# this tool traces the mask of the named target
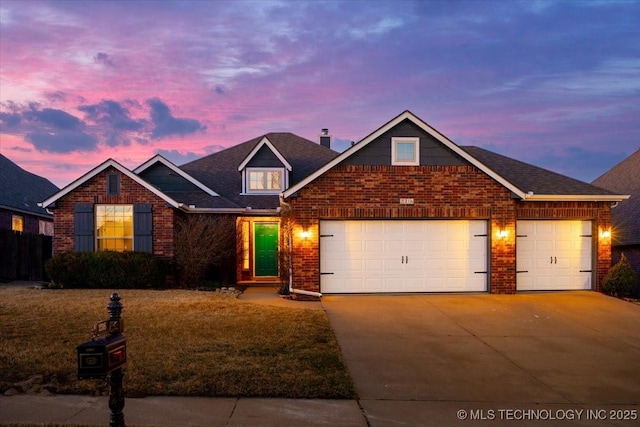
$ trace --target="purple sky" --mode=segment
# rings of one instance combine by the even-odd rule
[[[460,145],[475,145],[589,182],[640,147],[640,2],[627,0],[435,1],[31,1],[0,0],[0,152],[22,167],[62,187],[110,157],[132,168],[160,152],[178,165],[269,132],[289,131],[315,141],[321,128],[329,128],[336,149],[343,150],[351,140],[358,141],[407,108]]]

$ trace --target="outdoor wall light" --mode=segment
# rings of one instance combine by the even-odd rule
[[[610,229],[605,229],[600,232],[600,237],[604,239],[608,239],[611,237],[611,233]]]
[[[308,230],[303,230],[300,232],[300,236],[301,238],[306,240],[307,239],[311,236],[311,232]]]
[[[499,229],[497,233],[497,237],[500,239],[506,239],[508,236],[508,231],[505,229]]]

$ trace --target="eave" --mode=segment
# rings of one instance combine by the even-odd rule
[[[566,194],[568,195],[563,195],[531,194],[527,193],[522,200],[527,201],[592,201],[596,202],[600,201],[617,202],[628,199],[631,195],[586,195],[582,194],[574,195]]]

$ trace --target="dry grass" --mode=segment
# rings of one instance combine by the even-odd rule
[[[118,293],[122,299],[129,358],[125,375],[125,389],[129,395],[234,396],[309,398],[353,398],[355,393],[352,382],[343,363],[336,340],[324,312],[317,310],[263,306],[224,297],[214,293],[176,290],[166,291],[124,290]],[[111,293],[103,290],[36,290],[1,286],[0,291],[0,392],[36,374],[45,375],[45,382],[56,376],[58,383],[57,392],[82,394],[104,392],[106,387],[98,380],[77,380],[75,347],[90,338],[90,330],[95,322],[107,318],[106,306]]]

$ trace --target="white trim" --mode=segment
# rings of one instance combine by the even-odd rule
[[[133,170],[134,173],[139,174],[150,167],[157,162],[161,163],[182,177],[202,190],[206,193],[212,196],[220,196],[216,192],[205,185],[190,175],[186,172],[182,170],[173,163],[161,155],[159,154],[148,160]]]
[[[160,190],[146,182],[137,175],[113,159],[108,159],[71,183],[41,203],[41,207],[45,208],[51,205],[83,184],[110,167],[114,168],[123,174],[148,190],[165,201],[171,206],[175,208],[178,208],[180,204],[176,201],[169,197]]]
[[[512,192],[518,197],[523,200],[567,200],[578,201],[582,200],[597,201],[619,201],[628,198],[628,196],[608,195],[531,195],[519,188],[459,147],[453,142],[409,111],[407,110],[402,113],[354,145],[310,175],[282,193],[283,197],[288,198],[335,166],[354,154],[374,140],[406,119],[412,122],[440,142],[445,146]]]
[[[242,171],[259,150],[265,145],[273,152],[287,170],[291,172],[292,167],[282,155],[265,136],[262,139],[245,158],[238,167],[238,171]]]
[[[525,201],[620,201],[624,200],[629,199],[630,195],[559,195],[533,194],[525,194]]]
[[[416,166],[420,165],[420,138],[416,137],[392,137],[391,142],[391,164],[399,166]],[[414,148],[414,159],[410,161],[402,160],[397,160],[397,145],[401,143],[412,143]]]

